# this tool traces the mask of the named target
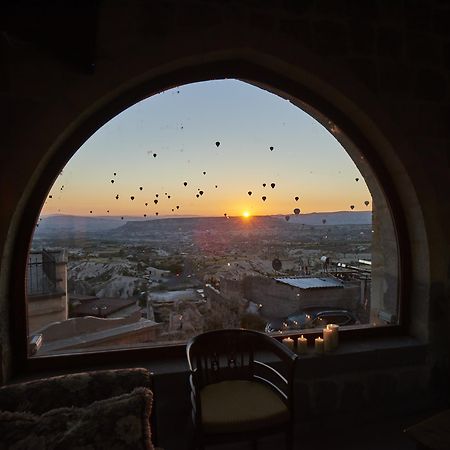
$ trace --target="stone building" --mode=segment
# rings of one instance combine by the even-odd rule
[[[344,283],[328,278],[316,278],[312,277],[296,278],[282,278],[274,279],[263,277],[246,277],[243,281],[244,298],[261,305],[260,314],[267,318],[282,318],[297,313],[304,308],[317,307],[331,307],[347,309],[355,312],[360,302],[360,283]]]
[[[66,320],[68,316],[67,273],[67,255],[65,250],[59,250],[49,251],[43,250],[30,252],[26,275],[27,279],[28,319],[28,331],[31,336],[37,330],[51,323]]]

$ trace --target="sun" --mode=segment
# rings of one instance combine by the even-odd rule
[[[242,216],[245,218],[249,218],[251,216],[250,212],[246,210],[247,211],[244,211],[242,212]]]

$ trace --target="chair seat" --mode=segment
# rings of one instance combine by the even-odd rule
[[[202,420],[204,432],[210,434],[250,431],[254,431],[268,426],[272,427],[284,423],[289,420],[289,411],[282,399],[270,388],[258,382],[242,380],[231,380],[208,385],[200,392],[202,413]]]

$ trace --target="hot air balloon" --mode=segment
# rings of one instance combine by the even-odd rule
[[[272,150],[273,152],[274,147],[272,146],[269,147],[271,152]]]
[[[271,187],[272,189],[275,188],[275,183],[271,183]]]
[[[266,183],[262,183],[264,184],[261,186],[266,187]]]
[[[290,220],[290,216],[288,215],[286,215],[285,218],[286,221],[289,221]]]
[[[157,198],[156,200],[155,198],[154,203],[157,204],[158,202]]]
[[[265,201],[266,201],[266,196],[262,196],[262,200]]]
[[[365,206],[368,206],[370,202],[367,200],[364,202]]]
[[[131,200],[135,200],[133,199],[136,197],[132,196],[130,198]]]
[[[220,146],[220,142],[218,141],[215,142],[216,147],[219,147]]]
[[[187,186],[188,183],[186,182],[182,183],[185,185],[183,186]]]
[[[251,196],[252,195],[252,191],[248,191],[248,195]]]
[[[355,206],[354,205],[350,205],[350,209],[353,210]]]
[[[322,223],[325,224],[326,223],[326,219],[322,219]]]
[[[299,198],[297,195],[295,198],[295,201],[298,201],[299,199]]]
[[[300,213],[300,209],[299,208],[295,208],[294,210],[294,214],[297,215],[301,214]]]

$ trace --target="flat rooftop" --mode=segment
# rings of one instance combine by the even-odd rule
[[[122,309],[126,308],[132,305],[136,304],[136,299],[110,298],[98,298],[94,297],[90,299],[85,299],[81,304],[77,305],[73,309],[73,317],[93,316],[99,314],[103,316],[107,316]]]
[[[344,286],[342,282],[333,278],[320,278],[316,277],[298,278],[290,278],[275,278],[275,281],[289,285],[297,288],[304,289],[334,288],[343,288]]]

